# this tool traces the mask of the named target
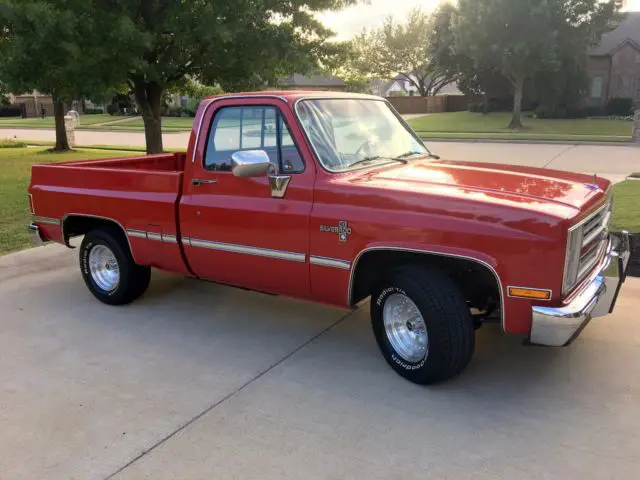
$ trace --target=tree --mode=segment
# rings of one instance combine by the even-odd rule
[[[431,16],[419,9],[414,9],[409,15],[405,23],[397,23],[393,17],[388,17],[380,29],[368,31],[364,30],[353,39],[353,48],[359,60],[356,64],[356,68],[365,75],[389,79],[399,74],[417,89],[421,96],[435,95],[446,85],[455,80],[456,74],[449,69],[449,63],[443,68],[442,58],[452,53],[453,39],[450,28],[451,15],[447,9],[451,6],[444,6]]]
[[[466,61],[460,61],[459,66],[458,89],[464,94],[482,98],[482,102],[483,106],[482,113],[487,114],[490,110],[491,98],[504,98],[506,93],[510,93],[511,83],[504,77],[500,71],[490,66],[481,66],[475,67],[470,59]]]
[[[89,35],[93,31],[102,27],[96,18],[78,16],[77,12],[86,7],[83,0],[59,0],[52,2],[41,0],[0,0],[0,22],[3,33],[0,37],[0,57],[2,64],[0,71],[0,81],[11,90],[17,92],[38,91],[53,97],[56,137],[55,150],[69,150],[64,121],[65,103],[106,90],[114,78],[108,65],[104,63],[103,42],[108,33],[99,38]]]
[[[208,84],[218,84],[226,91],[263,87],[280,74],[303,73],[317,63],[328,50],[327,40],[331,33],[314,18],[313,11],[339,9],[357,0],[93,0],[92,12],[127,40],[127,44],[120,50],[111,49],[113,66],[120,71],[133,92],[144,121],[147,150],[150,154],[163,151],[161,125],[162,99],[166,89],[183,83],[186,77],[198,78]]]
[[[567,53],[585,55],[589,45],[597,41],[610,25],[621,5],[621,0],[460,0],[458,13],[454,22],[457,53],[466,55],[473,60],[475,67],[489,67],[500,71],[511,84],[514,92],[513,116],[508,128],[522,128],[521,114],[524,85],[536,72],[546,69],[556,70]]]

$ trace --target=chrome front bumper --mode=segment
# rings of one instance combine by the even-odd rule
[[[39,228],[36,224],[32,223],[28,227],[31,234],[32,241],[37,245],[42,245],[47,241],[42,235]]]
[[[610,235],[609,243],[606,256],[592,275],[589,283],[567,304],[562,307],[554,308],[538,306],[532,308],[532,327],[529,340],[531,344],[549,346],[564,346],[569,344],[577,337],[592,318],[608,315],[613,311],[620,289],[625,280],[631,254],[630,249],[630,239],[628,231]]]

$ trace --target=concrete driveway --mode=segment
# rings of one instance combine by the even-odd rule
[[[461,378],[438,387],[422,388],[408,383],[390,371],[379,354],[369,327],[367,308],[352,313],[155,273],[149,293],[140,301],[124,309],[101,305],[88,293],[79,274],[75,252],[54,245],[0,257],[0,477],[10,479],[203,479],[258,478],[262,479],[515,478],[636,478],[640,467],[640,381],[639,279],[628,280],[614,315],[593,322],[574,345],[566,349],[521,347],[520,338],[504,337],[496,326],[480,329],[474,362]]]

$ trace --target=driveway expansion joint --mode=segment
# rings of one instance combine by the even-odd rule
[[[110,480],[147,455],[182,431],[196,422],[205,415],[235,396],[243,390],[292,357],[297,353],[320,338],[347,319],[351,315],[357,311],[357,309],[350,311],[312,337],[261,372],[219,400],[212,404],[145,450],[104,478]]]

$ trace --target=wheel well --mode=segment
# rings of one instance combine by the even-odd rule
[[[76,215],[71,215],[64,218],[62,226],[63,240],[67,246],[71,247],[69,243],[69,240],[74,237],[83,235],[95,229],[109,227],[115,232],[119,232],[122,242],[130,247],[124,228],[117,222],[113,220],[99,217]]]
[[[412,264],[424,264],[437,267],[452,279],[465,297],[470,307],[483,311],[501,308],[501,290],[497,276],[488,266],[473,260],[462,258],[415,252],[388,250],[373,250],[363,254],[357,262],[352,280],[352,286],[350,298],[352,304],[356,304],[370,295],[383,278],[386,271],[399,265]]]

